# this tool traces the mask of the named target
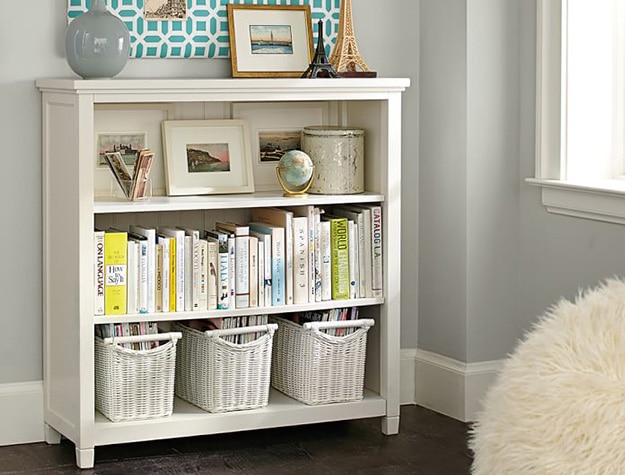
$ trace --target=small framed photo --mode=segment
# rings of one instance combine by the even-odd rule
[[[245,120],[176,120],[163,122],[162,129],[167,194],[171,196],[178,195],[194,195],[240,193],[250,193],[254,191],[254,184],[248,125]]]
[[[327,102],[253,103],[232,103],[232,118],[245,120],[249,123],[253,169],[256,191],[263,191],[282,190],[276,176],[276,170],[277,162],[283,154],[292,149],[301,149],[301,130],[307,126],[328,124],[329,106]]]
[[[249,5],[238,4],[227,4],[232,77],[300,77],[307,69],[313,56],[313,47],[311,13],[309,6]]]

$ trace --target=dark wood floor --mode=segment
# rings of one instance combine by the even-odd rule
[[[466,445],[468,425],[417,406],[401,406],[400,435],[384,436],[380,431],[380,420],[376,419],[331,423],[249,432],[100,447],[95,450],[95,469],[80,470],[75,467],[74,445],[66,440],[56,446],[49,446],[45,443],[0,447],[0,474],[99,474],[103,475],[144,474],[258,474],[336,475],[377,474],[389,475],[398,474],[450,475],[469,474],[471,455]]]

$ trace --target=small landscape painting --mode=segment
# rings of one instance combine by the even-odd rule
[[[144,15],[146,19],[153,20],[182,20],[187,18],[187,0],[145,0],[144,7]]]
[[[125,132],[121,133],[98,133],[96,138],[97,154],[97,168],[108,168],[104,154],[107,153],[119,152],[124,162],[127,167],[134,168],[135,163],[139,151],[146,148],[146,138],[147,134],[144,132]]]
[[[215,143],[213,144],[186,144],[187,164],[187,172],[192,173],[221,172],[230,172],[230,157],[228,143]]]
[[[283,154],[290,150],[300,149],[301,134],[301,130],[288,130],[284,131],[258,131],[260,162],[268,162],[279,161]]]
[[[251,46],[251,54],[293,54],[293,39],[290,25],[249,25]]]

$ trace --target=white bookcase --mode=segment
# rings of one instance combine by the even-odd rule
[[[75,443],[77,465],[83,469],[94,465],[95,446],[360,418],[381,417],[384,434],[396,434],[399,429],[400,280],[401,93],[409,86],[409,79],[376,78],[372,79],[132,79],[98,80],[40,79],[36,83],[42,94],[43,150],[44,411],[46,442],[59,443],[62,435]],[[381,203],[383,207],[384,259],[384,298],[338,301],[283,307],[212,311],[201,315],[207,317],[296,311],[358,305],[362,316],[375,319],[375,327],[369,331],[364,400],[310,407],[272,390],[267,408],[214,415],[176,399],[173,415],[161,419],[112,423],[94,410],[94,325],[139,320],[165,322],[199,317],[197,313],[160,313],[143,315],[93,316],[93,226],[126,225],[134,223],[211,227],[216,218],[246,219],[251,208],[265,206],[328,205],[341,203]],[[164,103],[177,119],[230,119],[233,103],[325,103],[327,124],[351,126],[366,129],[365,193],[353,195],[310,195],[304,199],[284,198],[280,191],[262,191],[250,194],[173,197],[155,196],[142,202],[128,202],[115,197],[96,196],[95,137],[99,111],[142,109]]]

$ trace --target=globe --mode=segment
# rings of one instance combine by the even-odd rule
[[[278,180],[285,191],[285,196],[301,196],[306,192],[312,182],[314,166],[311,158],[305,153],[299,150],[290,150],[283,155],[280,159],[276,171]]]

